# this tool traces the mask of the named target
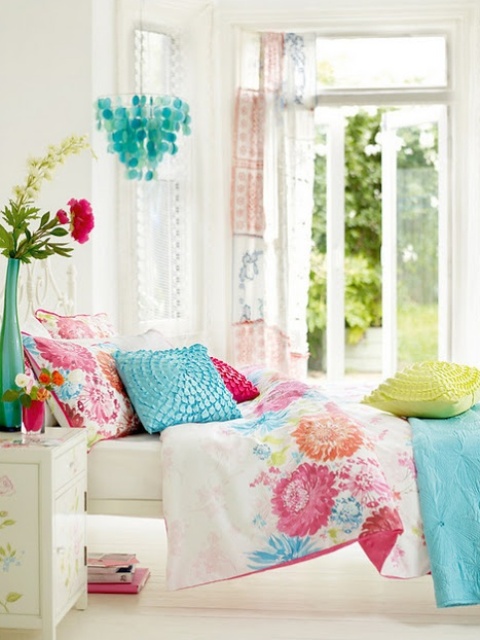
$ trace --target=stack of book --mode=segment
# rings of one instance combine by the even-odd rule
[[[138,560],[134,554],[122,553],[89,553],[87,560],[88,590],[89,593],[138,593],[142,589],[149,577],[150,573],[148,568],[137,566]]]

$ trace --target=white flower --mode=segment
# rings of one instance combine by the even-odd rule
[[[15,383],[18,387],[22,388],[26,388],[29,383],[29,382],[33,382],[31,377],[27,374],[23,373],[20,373],[16,375],[15,379]]]

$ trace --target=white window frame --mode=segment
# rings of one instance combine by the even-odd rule
[[[118,209],[119,220],[118,224],[119,324],[123,333],[135,333],[155,327],[178,344],[204,339],[204,305],[200,285],[204,271],[204,248],[197,240],[201,229],[206,206],[196,177],[200,166],[204,165],[203,138],[209,136],[209,125],[202,127],[203,114],[201,109],[208,111],[208,105],[199,104],[196,100],[196,85],[202,81],[206,60],[208,49],[205,42],[198,38],[198,32],[202,30],[208,38],[210,18],[207,1],[199,3],[195,0],[162,0],[137,2],[132,0],[118,0],[117,26],[118,94],[133,94],[135,89],[134,36],[136,29],[163,33],[181,39],[182,55],[184,64],[182,88],[178,95],[190,105],[192,117],[192,135],[187,140],[180,136],[178,156],[182,153],[182,146],[191,147],[191,161],[187,173],[188,193],[184,194],[186,203],[184,272],[183,311],[181,318],[145,321],[140,314],[136,286],[137,262],[139,258],[136,240],[136,221],[133,214],[137,207],[136,180],[130,181],[124,178],[122,165],[117,167]],[[194,64],[186,64],[193,59]]]
[[[480,253],[476,247],[480,236],[480,179],[480,125],[478,114],[480,107],[480,80],[476,71],[480,47],[480,7],[477,1],[467,0],[456,3],[427,0],[414,4],[378,2],[378,0],[364,0],[360,8],[357,2],[346,1],[332,4],[321,0],[314,4],[308,3],[302,9],[297,3],[286,0],[260,10],[254,0],[244,0],[240,11],[228,1],[223,10],[219,10],[218,20],[223,61],[219,82],[232,91],[222,101],[225,136],[231,129],[231,115],[227,114],[234,90],[234,70],[239,63],[238,54],[234,44],[239,30],[315,31],[318,35],[333,37],[415,35],[445,35],[448,45],[449,89],[445,90],[442,102],[449,105],[450,123],[449,165],[451,169],[450,183],[449,210],[453,213],[447,223],[451,249],[449,276],[451,294],[450,305],[452,312],[451,333],[449,358],[455,361],[480,365],[480,341],[477,336],[480,323],[480,298],[476,281],[480,268]],[[432,100],[430,90],[405,90],[391,92],[386,102],[400,105],[418,103],[439,102],[439,93]],[[372,98],[368,93],[356,91],[347,96],[343,93],[342,104],[361,105],[372,104]],[[322,106],[334,106],[338,98],[331,92],[321,93]]]

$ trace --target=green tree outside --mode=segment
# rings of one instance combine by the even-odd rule
[[[380,256],[382,236],[382,215],[381,150],[379,136],[384,109],[363,108],[346,117],[345,145],[345,322],[348,343],[359,341],[368,327],[381,326],[381,271]],[[397,261],[400,299],[404,308],[410,308],[410,317],[415,307],[430,305],[429,319],[436,300],[436,253],[437,241],[432,242],[432,233],[425,234],[425,229],[437,230],[437,207],[423,194],[437,192],[437,137],[435,129],[409,128],[401,131],[402,146],[398,154],[398,180],[405,180],[405,188],[398,188],[403,198],[398,200],[399,222],[397,232],[400,240]],[[319,126],[317,133],[317,152],[315,160],[314,205],[312,228],[312,243],[309,300],[307,312],[308,336],[311,369],[321,369],[323,365],[324,336],[326,327],[326,157],[322,151],[326,143],[326,131]],[[436,351],[436,344],[423,347],[423,353]],[[408,315],[401,325],[408,327]]]

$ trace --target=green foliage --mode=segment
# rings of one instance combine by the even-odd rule
[[[381,284],[380,265],[372,266],[364,256],[345,256],[345,313],[347,332],[347,341],[350,345],[358,342],[368,327],[381,325]],[[310,348],[313,358],[321,359],[320,353],[323,347],[323,337],[326,326],[326,294],[327,290],[326,255],[313,249],[311,256],[309,299],[307,311],[307,323]]]
[[[438,325],[438,304],[430,305],[424,304],[420,305],[412,304],[400,307],[397,314],[398,334],[398,370],[414,362],[425,360],[436,360],[438,352],[438,335],[435,329]]]
[[[1,213],[6,224],[12,228],[9,232],[4,225],[0,225],[0,253],[7,257],[15,258],[27,263],[34,259],[44,259],[54,254],[69,256],[73,249],[65,244],[54,241],[50,237],[59,238],[68,235],[68,230],[60,226],[60,222],[56,216],[52,218],[49,212],[40,215],[40,210],[34,206],[19,205],[11,200],[8,206],[3,209]],[[39,224],[33,232],[28,227],[32,222]]]
[[[10,200],[0,213],[3,222],[0,226],[0,253],[6,257],[13,258],[28,263],[33,259],[44,259],[54,254],[68,257],[73,250],[64,243],[55,240],[69,235],[68,230],[62,226],[57,216],[49,212],[41,213],[40,209],[34,206],[33,201],[38,194],[43,182],[51,179],[52,173],[57,166],[63,163],[68,156],[78,154],[85,149],[90,148],[85,136],[68,136],[58,146],[50,145],[45,156],[38,158],[31,158],[28,162],[28,170],[24,183],[13,188],[15,198]]]
[[[381,325],[381,274],[380,257],[382,236],[381,167],[381,148],[378,141],[384,109],[359,109],[347,118],[345,132],[345,321],[348,342],[355,343],[361,338],[366,328]],[[397,202],[399,214],[398,230],[399,252],[397,262],[399,304],[432,304],[436,295],[437,210],[429,197],[437,192],[437,175],[436,166],[438,143],[436,129],[426,126],[404,128],[398,132],[402,143],[397,156],[399,191],[404,197]],[[326,156],[319,152],[315,158],[314,203],[312,226],[313,249],[311,259],[309,299],[307,312],[308,340],[312,360],[321,360],[326,322]],[[317,147],[320,151],[326,143],[326,132],[319,127],[317,134]],[[431,233],[425,233],[424,229],[432,229]]]

